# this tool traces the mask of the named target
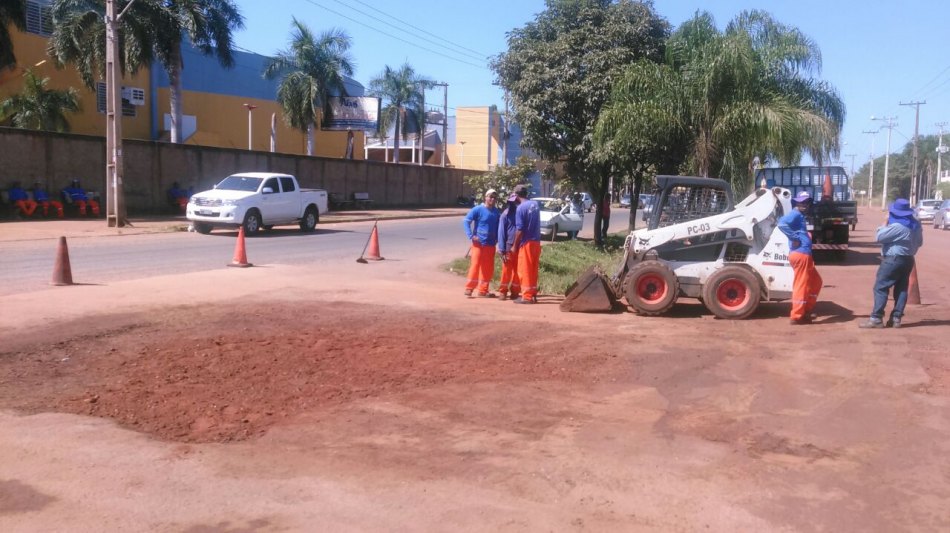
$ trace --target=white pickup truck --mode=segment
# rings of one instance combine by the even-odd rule
[[[327,211],[327,191],[320,189],[301,189],[295,177],[287,174],[250,172],[231,175],[219,182],[213,189],[192,195],[187,206],[187,217],[196,232],[206,234],[216,227],[244,227],[246,235],[253,235],[262,228],[268,230],[277,225],[298,223],[302,232],[312,232],[319,220],[320,215]]]

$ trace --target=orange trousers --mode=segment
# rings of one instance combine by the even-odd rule
[[[87,213],[87,204],[89,209],[91,209],[93,216],[99,216],[100,212],[100,208],[98,202],[95,200],[90,199],[86,200],[75,200],[74,203],[78,207],[80,215],[85,216]]]
[[[43,209],[43,215],[44,217],[48,216],[49,212],[50,205],[56,209],[58,218],[64,218],[64,210],[62,202],[51,200],[44,200],[39,202],[39,204]]]
[[[518,253],[510,252],[508,255],[508,262],[502,261],[502,268],[499,291],[503,295],[509,295],[513,299],[520,296],[521,290],[520,278],[518,272]]]
[[[811,255],[793,251],[788,257],[794,271],[794,276],[792,300],[792,308],[790,318],[799,321],[813,311],[823,284],[823,280],[816,268]]]
[[[28,199],[26,200],[17,200],[14,204],[20,211],[23,215],[28,217],[32,216],[35,211],[37,207],[37,203],[32,200]]]
[[[470,252],[470,266],[465,287],[466,291],[473,291],[477,288],[479,294],[486,295],[489,291],[489,285],[494,275],[494,268],[495,246],[491,246],[473,243]]]
[[[527,300],[536,298],[538,291],[538,280],[539,264],[541,252],[541,245],[539,241],[528,241],[522,243],[518,252],[517,269],[521,284],[522,292],[521,297]]]

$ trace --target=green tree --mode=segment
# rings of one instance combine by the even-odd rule
[[[243,27],[243,18],[232,0],[137,0],[119,22],[119,59],[122,72],[136,73],[139,68],[150,65],[152,61],[159,61],[170,76],[171,142],[181,142],[182,98],[182,82],[185,65],[182,55],[182,42],[186,38],[203,54],[216,56],[224,67],[233,67],[233,51],[232,32]],[[104,18],[105,12],[105,0],[57,0],[52,7],[54,30],[48,45],[49,55],[57,60],[58,64],[69,63],[75,65],[84,83],[93,90],[96,80],[104,78],[106,47]],[[117,0],[116,8],[120,13],[129,2]]]
[[[421,121],[424,90],[433,86],[433,82],[418,74],[409,64],[405,63],[398,69],[394,69],[387,65],[382,72],[369,83],[371,95],[381,98],[386,103],[381,112],[380,121],[380,135],[385,135],[390,125],[395,124],[394,139],[394,162],[399,163],[399,144],[400,138],[405,138],[408,132],[407,125],[408,111],[412,110],[419,126]]]
[[[24,74],[24,86],[22,92],[0,102],[0,121],[8,122],[15,127],[27,129],[62,132],[68,132],[70,127],[65,113],[74,113],[80,110],[78,92],[73,88],[63,90],[47,89],[49,78],[38,78],[30,68]]]
[[[489,172],[485,173],[464,176],[463,181],[476,192],[476,197],[482,197],[488,189],[494,189],[505,192],[512,191],[515,185],[525,183],[528,177],[537,170],[536,161],[525,156],[520,156],[513,165],[499,165]]]
[[[12,40],[9,28],[12,25],[20,30],[24,30],[26,25],[25,12],[25,0],[0,0],[0,69],[11,68],[16,65],[16,58],[14,54]]]
[[[665,39],[669,33],[669,24],[656,13],[651,2],[626,0],[547,0],[545,9],[533,21],[508,33],[508,50],[494,59],[492,65],[500,85],[509,93],[514,109],[514,116],[524,132],[523,143],[551,164],[560,163],[577,188],[589,190],[598,203],[607,191],[611,167],[595,155],[592,140],[595,123],[615,81],[620,77],[625,66],[639,59],[661,60]],[[595,243],[602,245],[599,209],[595,216]]]
[[[595,137],[606,153],[616,154],[629,149],[631,153],[653,158],[660,166],[678,158],[684,148],[686,152],[679,170],[707,177],[718,177],[731,181],[736,191],[751,188],[753,158],[787,165],[797,163],[804,153],[819,163],[839,155],[839,136],[845,113],[843,103],[833,86],[812,76],[820,71],[821,57],[817,46],[797,29],[781,24],[764,11],[746,11],[731,21],[724,32],[718,31],[709,13],[698,13],[674,32],[667,44],[665,59],[661,64],[641,61],[629,67],[622,80],[616,85]]]
[[[281,78],[277,96],[284,118],[288,125],[305,133],[307,137],[307,155],[313,155],[313,129],[318,113],[324,112],[330,93],[346,95],[344,76],[352,76],[354,71],[353,63],[349,50],[351,42],[347,34],[341,30],[333,29],[324,32],[317,36],[303,23],[294,18],[289,49],[280,51],[265,66],[264,77],[268,79]]]

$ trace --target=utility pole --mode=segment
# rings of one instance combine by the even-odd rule
[[[420,131],[418,132],[419,140],[419,161],[418,163],[421,167],[424,163],[424,140],[426,125],[425,95],[426,86],[424,82],[422,88],[421,94],[422,93],[420,125]]]
[[[914,101],[916,102],[899,103],[903,106],[915,106],[916,110],[915,119],[915,129],[913,141],[913,166],[911,186],[910,197],[910,201],[911,205],[916,205],[919,188],[918,163],[918,143],[919,121],[919,108],[921,104],[925,105],[927,101]]]
[[[897,125],[895,121],[897,117],[880,117],[876,118],[872,116],[871,119],[874,120],[884,121],[885,125],[883,127],[888,129],[887,147],[885,157],[885,169],[883,186],[881,204],[881,209],[883,212],[886,208],[886,204],[888,195],[888,181],[889,159],[892,131]]]
[[[436,86],[443,86],[443,100],[442,135],[441,166],[443,169],[446,165],[447,130],[448,113],[447,96],[447,90],[448,84],[444,82],[436,83]]]
[[[509,129],[508,126],[509,103],[508,93],[506,89],[504,97],[505,105],[505,113],[503,117],[502,130],[502,166],[507,166],[508,164],[507,154]]]
[[[942,154],[947,152],[949,149],[942,144],[942,139],[944,132],[944,128],[947,124],[947,122],[940,122],[936,124],[940,129],[938,140],[937,155],[937,174],[934,183],[934,189],[939,182],[941,177],[941,168]]]
[[[872,142],[870,154],[869,184],[868,187],[868,199],[867,206],[870,207],[871,205],[873,194],[873,183],[875,159],[874,153],[875,137],[877,133],[879,133],[880,129],[873,131],[864,131],[861,133],[872,135]]]
[[[107,193],[106,214],[107,226],[119,228],[129,225],[123,191],[122,137],[121,71],[119,57],[118,23],[135,1],[131,0],[117,16],[115,0],[106,0],[105,26],[106,30],[106,66],[105,70],[106,80],[106,185]]]

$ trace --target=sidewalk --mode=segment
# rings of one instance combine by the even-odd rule
[[[108,227],[104,218],[93,219],[35,220],[12,220],[0,222],[0,243],[5,242],[45,239],[53,239],[63,236],[68,238],[81,237],[98,237],[187,231],[190,222],[183,216],[157,215],[153,216],[130,217],[129,221],[131,225],[121,228]],[[358,211],[332,211],[321,216],[318,227],[327,224],[368,221],[444,217],[464,217],[469,208],[459,207],[446,207],[444,208],[421,208],[385,209]]]

